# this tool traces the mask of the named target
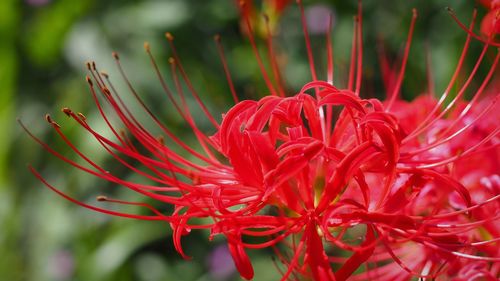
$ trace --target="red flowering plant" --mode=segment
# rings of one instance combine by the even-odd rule
[[[474,33],[475,12],[468,28],[450,11],[467,35],[456,69],[443,95],[436,100],[432,91],[408,103],[399,98],[407,64],[417,13],[414,9],[400,65],[394,67],[381,55],[383,79],[387,89],[387,101],[362,97],[363,61],[362,11],[360,4],[356,18],[347,87],[333,85],[333,61],[330,32],[327,33],[327,74],[324,82],[317,75],[303,7],[299,0],[299,7],[312,80],[293,95],[287,95],[273,49],[271,36],[267,36],[269,65],[267,70],[252,33],[252,22],[243,8],[242,19],[248,31],[249,40],[269,93],[259,100],[239,100],[225,58],[220,38],[216,37],[218,51],[235,105],[222,115],[222,122],[210,113],[189,78],[174,45],[174,37],[169,33],[165,34],[172,52],[170,63],[173,86],[166,83],[147,43],[145,48],[167,97],[192,131],[198,143],[196,148],[187,145],[153,114],[128,80],[117,53],[113,54],[120,73],[139,104],[164,134],[160,137],[152,134],[115,89],[107,74],[98,71],[95,63],[89,63],[87,80],[91,94],[111,136],[107,137],[88,122],[83,114],[64,108],[63,112],[103,146],[117,163],[155,184],[145,184],[118,177],[97,164],[69,140],[58,123],[47,114],[46,119],[60,137],[86,164],[67,158],[29,132],[31,136],[52,154],[80,170],[162,204],[174,206],[170,214],[139,199],[133,202],[101,196],[98,201],[144,207],[150,215],[125,213],[81,202],[53,186],[34,168],[29,168],[46,186],[70,201],[101,213],[130,218],[168,222],[173,231],[173,244],[182,257],[188,258],[181,245],[181,238],[196,229],[209,229],[211,239],[217,235],[225,235],[230,253],[241,276],[251,280],[255,274],[247,252],[255,249],[272,248],[283,280],[410,280],[414,278],[441,278],[457,280],[497,280],[500,273],[499,241],[500,237],[499,212],[500,202],[498,102],[500,87],[495,77],[499,58],[498,49],[490,61],[487,54],[500,45],[493,41],[493,36],[483,37]],[[484,48],[456,94],[452,95],[453,88],[464,71],[463,66],[472,40],[480,40]],[[199,128],[193,117],[193,110],[201,110],[217,132],[209,136]],[[463,99],[482,64],[490,67],[469,101]],[[126,131],[118,130],[111,118],[118,119]],[[196,101],[196,109],[188,105],[187,93]],[[107,112],[103,104],[109,105],[113,111]]]
[[[490,11],[486,14],[481,21],[481,33],[482,33],[488,36],[493,35],[500,33],[500,1],[496,0],[480,0],[479,2]]]

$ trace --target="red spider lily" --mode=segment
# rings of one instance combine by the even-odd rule
[[[449,279],[499,278],[500,202],[498,102],[500,88],[497,83],[490,83],[495,74],[500,56],[497,52],[493,60],[485,63],[486,52],[499,44],[473,34],[475,12],[469,27],[464,27],[468,35],[455,71],[443,95],[437,100],[429,94],[407,103],[399,99],[417,15],[414,10],[400,67],[385,67],[388,101],[361,98],[363,42],[361,4],[355,23],[349,80],[345,88],[334,87],[330,33],[327,34],[328,71],[326,81],[318,80],[302,7],[299,1],[312,80],[293,96],[286,97],[269,37],[268,42],[271,71],[266,70],[251,31],[248,36],[270,94],[258,101],[238,100],[218,36],[216,41],[230,89],[236,104],[224,114],[220,124],[202,102],[181,63],[170,34],[166,36],[174,56],[170,60],[175,91],[165,82],[147,43],[145,48],[167,97],[191,129],[203,153],[199,152],[181,141],[149,110],[126,77],[118,55],[113,54],[120,73],[140,105],[165,135],[157,138],[130,111],[106,74],[100,73],[94,63],[87,64],[90,74],[87,78],[91,93],[102,117],[113,136],[109,138],[94,129],[81,114],[64,107],[63,112],[81,126],[120,164],[155,184],[144,184],[123,179],[107,171],[78,149],[66,136],[59,125],[48,114],[46,119],[71,149],[88,164],[84,165],[63,156],[27,131],[44,148],[68,164],[97,177],[174,207],[173,213],[165,213],[141,201],[131,202],[99,196],[98,201],[141,206],[150,210],[150,215],[129,214],[110,210],[80,202],[52,186],[35,169],[29,168],[45,185],[70,201],[98,212],[137,219],[165,221],[172,227],[174,247],[184,258],[188,258],[181,246],[181,237],[196,229],[210,229],[211,236],[224,235],[239,274],[247,280],[255,275],[247,250],[272,247],[281,266],[276,265],[283,275],[282,280],[306,278],[314,280],[405,280],[443,276]],[[473,37],[485,44],[478,60],[455,96],[449,96],[460,74]],[[214,135],[208,136],[199,129],[186,102],[183,83],[216,130]],[[463,99],[480,66],[486,64],[490,68],[469,102]],[[112,123],[110,113],[103,109],[103,102],[111,106],[113,118],[117,118],[128,131],[120,133]],[[190,154],[190,158],[166,144],[167,140]],[[243,19],[250,32],[253,25],[244,12]],[[196,218],[206,218],[204,225]]]
[[[489,11],[483,18],[481,22],[481,32],[487,36],[493,36],[496,34],[500,33],[500,0],[483,0],[479,2],[489,9]]]

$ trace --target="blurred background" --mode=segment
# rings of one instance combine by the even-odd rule
[[[114,218],[78,207],[45,188],[28,170],[27,165],[31,164],[52,184],[81,201],[96,204],[95,197],[102,194],[111,194],[117,199],[144,200],[117,187],[70,168],[39,146],[18,125],[15,118],[20,118],[34,134],[71,159],[77,159],[45,122],[44,115],[48,112],[62,126],[65,133],[94,160],[128,180],[134,180],[136,176],[117,166],[108,154],[82,130],[60,112],[60,108],[67,106],[86,115],[91,123],[106,132],[85,82],[86,61],[93,60],[101,70],[106,70],[121,93],[129,95],[110,54],[117,50],[129,78],[142,97],[160,119],[188,144],[194,142],[185,125],[168,103],[143,48],[143,42],[148,40],[162,72],[169,74],[168,58],[171,54],[164,36],[167,30],[174,35],[179,54],[189,76],[213,115],[218,118],[232,106],[232,100],[213,39],[214,34],[220,34],[238,94],[241,99],[255,99],[266,95],[267,91],[247,39],[242,31],[238,11],[233,0],[81,0],[1,0],[0,8],[0,206],[0,280],[61,280],[223,280],[241,280],[234,268],[223,239],[217,238],[209,243],[207,231],[195,231],[183,239],[186,253],[194,258],[190,261],[183,261],[172,246],[171,231],[167,224]],[[435,93],[442,93],[456,65],[466,35],[453,21],[444,7],[451,6],[463,21],[468,23],[476,3],[472,0],[414,1],[384,1],[366,0],[364,4],[364,77],[362,95],[384,97],[378,55],[382,47],[394,63],[404,47],[413,7],[418,8],[419,14],[402,94],[408,100],[427,91],[426,50],[429,54]],[[313,49],[320,77],[325,80],[325,31],[329,13],[333,14],[333,39],[335,62],[335,85],[345,88],[357,0],[322,1],[304,0]],[[282,14],[271,11],[268,1],[254,1],[256,11],[268,13],[271,19],[278,59],[282,67],[286,87],[291,95],[310,79],[298,8],[294,1],[285,7]],[[256,270],[255,280],[278,280],[279,276],[268,251],[249,251]],[[477,42],[472,44],[471,55],[467,57],[465,69],[471,69],[481,47]],[[194,115],[208,135],[214,132],[200,113]],[[256,28],[258,43],[262,53],[266,52],[262,29]],[[486,12],[479,7],[479,18]],[[130,99],[132,110],[138,105]],[[484,76],[486,66],[479,75]]]

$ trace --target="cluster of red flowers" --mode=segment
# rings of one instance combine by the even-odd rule
[[[500,86],[494,78],[500,56],[492,35],[485,39],[474,33],[475,12],[469,27],[465,27],[467,37],[455,71],[443,95],[436,101],[431,91],[409,103],[398,98],[404,77],[417,14],[414,10],[401,66],[384,68],[388,92],[386,101],[362,98],[362,14],[360,8],[356,18],[349,78],[346,88],[334,87],[331,39],[327,33],[328,72],[326,82],[317,77],[307,29],[304,24],[304,35],[313,79],[294,95],[286,96],[272,48],[269,52],[270,71],[266,70],[251,32],[248,36],[270,94],[257,101],[249,100],[239,101],[230,76],[220,40],[216,40],[230,89],[236,104],[224,114],[220,123],[203,104],[181,63],[170,34],[166,36],[172,51],[171,65],[175,91],[165,82],[147,45],[146,50],[168,98],[191,129],[203,153],[198,151],[183,142],[153,115],[128,81],[117,54],[116,62],[131,92],[163,133],[164,137],[153,136],[131,112],[115,90],[107,75],[98,71],[94,62],[88,65],[90,90],[103,119],[114,137],[109,138],[94,129],[84,116],[67,108],[62,110],[99,142],[117,163],[155,183],[150,185],[125,180],[107,171],[82,152],[66,137],[59,124],[47,115],[47,120],[72,150],[90,165],[86,166],[68,159],[32,135],[45,149],[76,168],[174,208],[172,213],[164,213],[140,200],[131,202],[100,196],[99,201],[141,206],[150,210],[150,215],[120,213],[78,201],[52,186],[32,167],[32,172],[47,186],[64,197],[87,208],[111,215],[168,222],[173,230],[173,242],[178,252],[185,258],[180,239],[195,229],[209,229],[212,236],[224,234],[239,274],[246,279],[252,279],[254,274],[248,250],[272,247],[284,280],[368,280],[404,280],[444,276],[450,280],[497,280],[500,273],[500,241],[499,106]],[[479,38],[484,47],[476,63],[455,95],[451,94],[467,55],[471,41]],[[209,137],[199,129],[187,104],[182,83],[217,131]],[[487,65],[489,69],[469,102],[463,98],[481,65]],[[118,131],[102,106],[103,101],[111,106],[113,115],[128,131]],[[252,30],[251,20],[242,15],[248,30]],[[188,159],[172,147],[177,147],[191,155]],[[485,59],[493,48],[494,60]],[[304,11],[299,2],[303,23]]]

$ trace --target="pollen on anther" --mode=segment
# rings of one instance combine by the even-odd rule
[[[119,132],[120,136],[124,138],[126,138],[127,134],[125,130],[124,129],[120,129]]]
[[[86,78],[87,83],[91,86],[93,86],[93,83],[91,78],[89,78],[91,77],[87,75]]]
[[[111,96],[111,92],[107,87],[103,87],[102,90],[104,93],[105,94],[108,96]]]
[[[81,120],[85,121],[86,120],[86,116],[82,113],[78,112],[77,114],[80,118]]]
[[[161,135],[156,138],[158,142],[162,145],[166,144],[165,143],[165,138]]]
[[[62,108],[61,111],[67,115],[69,117],[70,117],[72,112],[71,109],[70,109],[66,107]]]
[[[109,200],[108,199],[106,196],[100,195],[96,197],[96,200],[101,202]]]
[[[45,117],[46,121],[50,124],[57,127],[58,128],[60,128],[60,125],[53,120],[49,114],[46,114]]]
[[[149,42],[144,42],[144,49],[147,51],[145,52],[150,52],[150,46]]]
[[[174,40],[174,36],[169,32],[167,32],[166,31],[165,36],[167,39],[167,40],[172,41]]]
[[[171,58],[168,58],[168,62],[171,64],[174,64],[175,63],[175,59],[173,57],[169,57]]]

